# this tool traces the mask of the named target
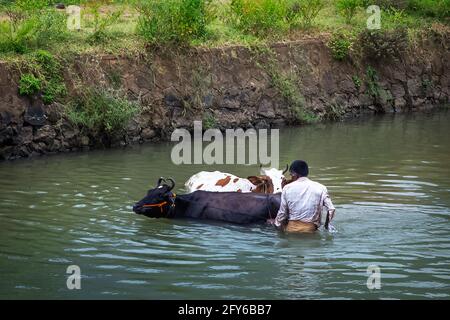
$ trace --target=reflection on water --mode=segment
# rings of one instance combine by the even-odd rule
[[[332,235],[321,232],[313,235],[297,236],[282,235],[265,225],[242,226],[185,220],[154,220],[133,214],[130,209],[134,201],[139,200],[161,175],[174,177],[181,192],[185,180],[196,171],[216,169],[246,176],[258,173],[258,166],[177,166],[170,164],[170,144],[149,145],[127,149],[63,155],[0,164],[0,298],[182,298],[262,298],[287,299],[310,298],[450,298],[450,152],[450,112],[443,111],[429,115],[423,114],[388,116],[362,121],[285,129],[281,131],[280,164],[299,158],[307,160],[311,167],[311,177],[327,186],[337,207],[337,214],[334,224],[339,231]],[[70,291],[66,287],[66,268],[72,264],[79,265],[82,273],[81,290]],[[366,288],[368,265],[380,265],[382,288],[374,292]]]

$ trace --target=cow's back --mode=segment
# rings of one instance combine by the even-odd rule
[[[184,216],[192,218],[223,221],[241,224],[252,223],[260,223],[264,222],[268,219],[275,217],[279,208],[280,200],[280,194],[259,194],[255,193],[215,192],[197,191],[191,194],[183,196],[183,200],[179,199],[183,202],[184,212]]]
[[[202,171],[189,178],[185,185],[187,192],[193,192],[199,190],[215,192],[251,192],[255,186],[251,182],[246,179],[243,179],[231,174],[218,171],[210,172],[206,171]]]

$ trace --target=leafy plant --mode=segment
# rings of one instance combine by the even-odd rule
[[[8,7],[3,10],[7,19],[0,19],[0,52],[9,52],[24,53],[38,47],[48,47],[55,42],[65,40],[68,34],[65,25],[65,15],[56,11],[52,8],[46,9],[33,9],[31,7],[26,10],[20,8],[18,3]]]
[[[55,43],[64,41],[68,39],[69,35],[67,28],[67,18],[65,13],[59,12],[52,8],[48,8],[50,9],[40,11],[38,15],[37,21],[35,26],[36,30],[36,47],[41,48],[48,48]]]
[[[61,66],[58,60],[51,54],[47,51],[43,50],[37,50],[30,58],[26,67],[26,68],[32,72],[22,74],[19,86],[19,94],[30,96],[40,92],[42,95],[42,99],[45,104],[49,104],[63,97],[66,93],[66,87],[61,72]]]
[[[337,60],[344,60],[349,54],[352,45],[352,41],[349,34],[345,32],[341,31],[339,32],[334,32],[328,44],[328,46],[331,50],[333,58]]]
[[[253,34],[262,37],[268,36],[274,33],[278,33],[287,29],[287,24],[285,19],[287,14],[287,0],[231,0],[231,8],[234,15],[234,23],[237,28],[247,33]]]
[[[42,9],[48,6],[50,2],[51,1],[45,0],[16,0],[15,2],[14,0],[16,7],[24,11],[34,11]]]
[[[361,0],[337,0],[336,3],[336,8],[339,13],[344,17],[347,24],[350,24],[357,11],[357,10],[362,4]]]
[[[206,0],[151,0],[149,1],[138,1],[136,7],[140,15],[137,27],[137,32],[151,44],[186,43],[194,39],[204,37],[206,34],[207,17]]]
[[[376,70],[369,66],[366,71],[367,81],[367,92],[370,96],[376,100],[380,97],[380,90],[378,74],[377,74]]]
[[[366,57],[374,60],[389,59],[395,59],[400,58],[403,52],[407,49],[409,44],[408,39],[408,34],[406,28],[397,28],[397,29],[385,31],[386,30],[365,30],[361,32],[359,42],[363,53]]]
[[[333,120],[333,121],[341,119],[345,114],[345,107],[341,105],[334,103],[329,104],[325,105],[325,113],[324,118],[328,120]]]
[[[352,80],[355,86],[355,88],[359,90],[362,84],[362,82],[360,78],[358,77],[360,76],[354,75],[352,76]]]
[[[115,132],[123,130],[130,119],[138,112],[138,108],[137,104],[129,101],[120,94],[120,92],[103,89],[89,88],[80,94],[77,100],[69,106],[68,117],[73,123],[92,130],[109,133]]]
[[[42,84],[41,79],[40,79],[29,73],[24,73],[26,74],[22,74],[20,79],[19,86],[19,94],[31,96],[37,93],[41,90],[42,86]]]
[[[203,117],[202,125],[204,129],[209,129],[216,128],[217,126],[217,121],[213,114],[209,114],[209,113]]]
[[[0,21],[0,52],[10,52],[23,53],[27,51],[29,44],[33,39],[35,35],[36,29],[35,27],[36,21],[35,19],[26,19],[25,14],[16,8],[12,7],[4,11],[7,18],[8,19]]]
[[[450,0],[408,0],[408,10],[415,13],[420,15],[433,17],[444,18],[450,18]]]
[[[386,9],[387,16],[389,21],[395,26],[402,26],[406,25],[405,18],[406,20],[406,14],[404,10],[405,9],[398,9],[394,7],[390,7],[387,11]]]
[[[120,18],[122,14],[122,10],[118,10],[102,14],[100,12],[101,3],[96,2],[92,4],[90,8],[90,12],[93,17],[93,32],[89,35],[88,40],[91,44],[99,43],[107,41],[109,37],[107,30],[107,28],[117,22]]]
[[[297,1],[299,8],[299,15],[302,21],[303,26],[308,28],[312,26],[315,20],[322,9],[324,8],[325,4],[324,0],[299,0]]]

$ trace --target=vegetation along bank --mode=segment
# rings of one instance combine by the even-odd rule
[[[449,66],[449,18],[450,2],[445,0],[407,1],[242,0],[222,1],[191,0],[141,1],[68,1],[1,1],[0,32],[0,159],[13,159],[35,155],[116,146],[168,139],[175,128],[191,128],[194,120],[203,120],[203,128],[258,128],[279,127],[287,124],[300,125],[322,121],[336,120],[367,114],[409,111],[449,104],[450,95]],[[66,7],[71,4],[81,5],[81,30],[68,30]],[[366,8],[370,4],[378,4],[381,9],[381,30],[368,30]]]

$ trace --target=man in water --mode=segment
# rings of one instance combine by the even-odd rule
[[[309,170],[307,163],[301,160],[296,160],[292,162],[289,170],[292,177],[292,182],[288,184],[283,188],[281,198],[281,204],[276,218],[270,222],[278,228],[288,232],[314,232],[321,226],[321,217],[324,205],[327,209],[327,217],[324,228],[328,229],[328,225],[334,216],[335,210],[328,193],[326,187],[319,183],[313,181],[308,178]]]

